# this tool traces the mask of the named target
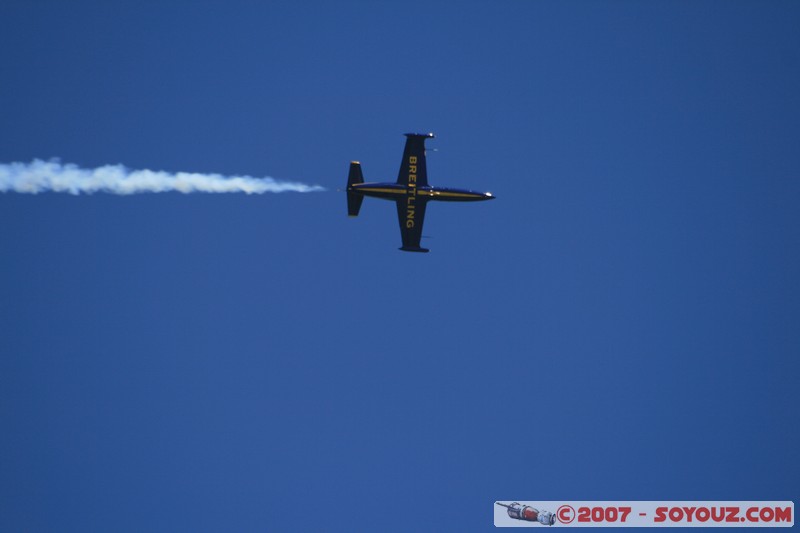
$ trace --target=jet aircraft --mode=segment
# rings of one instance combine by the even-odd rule
[[[364,183],[360,162],[354,161],[350,163],[347,187],[347,204],[349,217],[358,216],[364,196],[369,196],[394,201],[396,205],[402,241],[401,251],[416,252],[430,252],[426,248],[419,247],[426,208],[428,201],[455,201],[459,202],[488,200],[496,198],[490,193],[485,193],[468,190],[429,186],[426,165],[425,140],[434,137],[434,134],[405,133],[407,138],[398,178],[396,183]]]

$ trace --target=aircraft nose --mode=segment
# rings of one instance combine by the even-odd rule
[[[486,192],[488,193],[484,193],[484,195],[486,198],[487,199],[494,199],[496,198],[492,193]]]

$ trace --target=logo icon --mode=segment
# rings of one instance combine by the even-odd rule
[[[514,519],[533,522],[538,522],[543,525],[551,526],[555,523],[556,517],[553,513],[546,511],[541,511],[535,508],[515,502],[509,504],[505,504],[497,501],[496,504],[506,508],[509,516]]]

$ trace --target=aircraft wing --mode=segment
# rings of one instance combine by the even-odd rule
[[[406,133],[407,139],[399,173],[397,183],[408,186],[411,183],[416,183],[416,186],[428,186],[425,149],[425,139],[433,137],[433,134],[420,134]]]
[[[430,250],[420,247],[421,238],[426,206],[427,202],[420,198],[414,205],[413,209],[408,206],[408,198],[404,197],[396,201],[399,223],[403,245],[401,250],[405,251],[420,252],[427,252]]]

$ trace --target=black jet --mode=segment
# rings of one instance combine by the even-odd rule
[[[426,207],[429,201],[451,201],[460,202],[489,200],[495,198],[492,194],[460,189],[429,186],[426,165],[425,140],[435,136],[431,134],[405,133],[407,138],[398,178],[396,183],[364,183],[360,162],[351,161],[347,185],[347,203],[349,216],[354,217],[358,215],[364,196],[370,196],[394,201],[396,205],[403,246],[399,250],[413,252],[428,252],[428,249],[420,247],[420,243]]]

